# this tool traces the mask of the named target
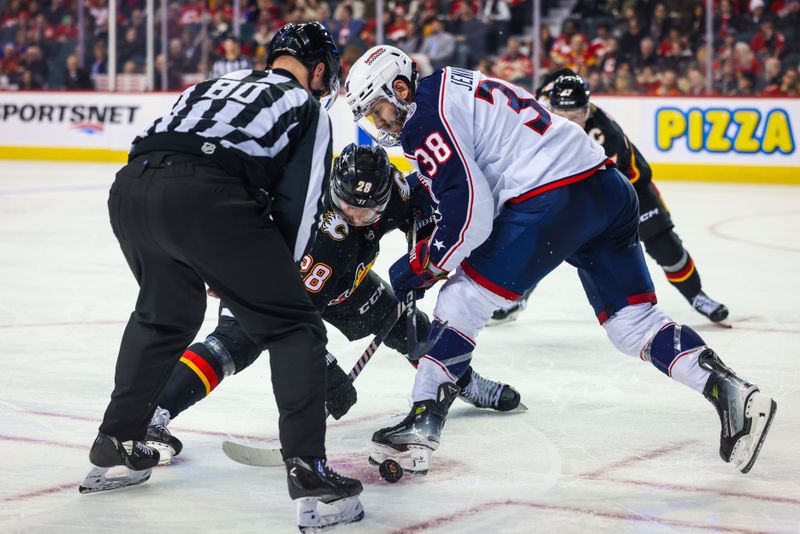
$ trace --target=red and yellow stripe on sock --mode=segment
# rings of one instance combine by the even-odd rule
[[[665,272],[668,281],[674,284],[684,282],[691,277],[695,270],[695,266],[693,261],[691,257],[688,257],[688,262],[687,266],[679,271],[675,272]]]
[[[179,361],[187,366],[195,373],[205,386],[205,394],[207,395],[219,384],[219,379],[212,366],[196,353],[190,350],[186,350],[183,354]]]

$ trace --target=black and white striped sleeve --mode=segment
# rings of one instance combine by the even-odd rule
[[[291,248],[295,261],[299,261],[312,245],[315,237],[323,202],[325,188],[327,188],[332,159],[332,148],[331,125],[328,115],[315,100],[308,100],[307,107],[309,112],[308,119],[303,126],[303,133],[296,145],[278,182],[273,190],[274,198],[272,213],[274,219]]]

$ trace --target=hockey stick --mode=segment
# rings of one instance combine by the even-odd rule
[[[416,301],[416,293],[414,289],[410,289],[406,295],[405,303],[406,311],[406,324],[407,346],[407,352],[410,359],[418,359],[421,355],[414,357],[417,347]],[[416,221],[412,219],[407,238],[408,250],[409,256],[416,246]]]
[[[258,447],[254,447],[226,440],[222,445],[223,452],[232,460],[245,465],[265,467],[272,467],[284,465],[281,449]],[[406,310],[406,303],[398,302],[394,315],[390,317],[376,334],[348,374],[352,381],[356,379],[400,318]],[[329,415],[326,407],[326,417]]]

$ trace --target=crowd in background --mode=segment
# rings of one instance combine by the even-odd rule
[[[540,32],[542,72],[569,66],[586,78],[595,94],[699,95],[706,91],[705,69],[707,53],[713,53],[713,92],[722,95],[800,96],[800,0],[714,0],[712,51],[706,45],[706,14],[703,0],[579,0],[556,34],[544,23]],[[158,37],[155,43],[156,88],[178,90],[201,79],[248,66],[265,68],[266,47],[275,31],[285,23],[318,20],[330,30],[341,50],[345,70],[376,41],[375,1],[356,0],[243,0],[237,35],[232,0],[172,0],[168,2],[167,49],[162,51]],[[387,0],[382,23],[386,42],[398,46],[413,56],[423,76],[445,65],[476,68],[530,88],[533,71],[531,31],[532,0]],[[0,0],[0,89],[92,89],[108,69],[107,48],[109,13],[107,0]],[[117,15],[117,73],[143,78],[145,67],[145,0],[119,0]],[[80,44],[76,3],[84,1],[84,40]],[[560,0],[542,0],[544,14]],[[160,31],[160,13],[156,13],[156,36]],[[167,80],[160,79],[166,61]]]

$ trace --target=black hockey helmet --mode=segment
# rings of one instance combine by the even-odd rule
[[[590,91],[587,82],[577,75],[562,75],[555,80],[552,87],[549,92],[549,104],[551,109],[560,110],[571,110],[585,108],[589,106]]]
[[[357,226],[365,226],[377,222],[385,209],[391,197],[392,183],[395,170],[383,148],[376,146],[363,146],[350,143],[345,147],[334,163],[329,190],[329,197],[332,205],[345,216],[348,221]],[[356,220],[352,214],[358,216]]]
[[[339,52],[330,33],[317,21],[300,24],[289,23],[280,28],[269,44],[267,56],[267,63],[270,67],[276,58],[283,55],[289,55],[295,58],[308,68],[310,77],[315,66],[321,62],[325,65],[324,83],[327,89],[323,91],[311,91],[317,99],[330,95],[332,105],[339,91],[339,82],[341,74],[341,62]]]

